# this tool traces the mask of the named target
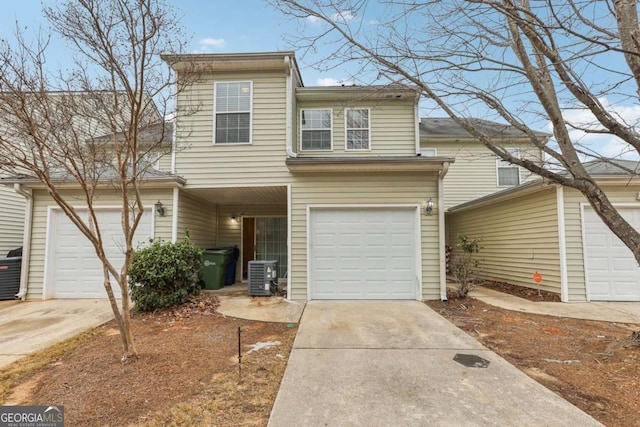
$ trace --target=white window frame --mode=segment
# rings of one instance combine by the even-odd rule
[[[517,165],[509,163],[503,160],[499,156],[496,159],[496,181],[497,187],[504,188],[516,187],[522,183],[521,175],[521,168]],[[500,184],[500,169],[517,169],[518,173],[518,183],[514,185],[508,184]],[[509,152],[513,156],[519,158],[520,156],[520,148],[509,147],[511,148],[505,148],[505,151]]]
[[[302,108],[299,110],[300,128],[300,151],[309,152],[328,152],[333,151],[333,138],[334,134],[333,129],[333,108]],[[303,138],[302,136],[305,130],[326,130],[328,129],[322,128],[303,129],[302,123],[303,113],[303,112],[307,111],[328,111],[330,115],[330,124],[329,128],[330,134],[330,149],[305,149],[303,146]]]
[[[426,157],[437,157],[437,148],[429,147],[423,147],[425,148],[421,148],[421,156]],[[433,152],[433,154],[425,154],[426,150],[427,151]]]
[[[228,146],[252,144],[253,118],[253,81],[249,80],[239,80],[237,81],[218,81],[214,82],[213,107],[213,145]],[[216,129],[216,121],[218,113],[222,114],[229,113],[249,113],[249,141],[228,143],[230,142],[218,142],[216,139],[217,134]],[[249,89],[250,93],[249,106],[248,110],[231,111],[219,112],[217,106],[217,102],[216,102],[218,90],[218,85],[225,84],[232,84],[235,83],[249,83]]]
[[[371,109],[366,107],[360,108],[345,108],[344,113],[344,125],[345,151],[366,152],[371,151],[371,143],[372,139],[371,134]],[[348,134],[349,130],[368,130],[368,148],[348,148]],[[354,111],[356,110],[366,110],[368,118],[367,122],[368,128],[348,128],[348,117],[349,111]]]

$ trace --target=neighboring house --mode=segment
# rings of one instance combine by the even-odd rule
[[[22,204],[26,206],[20,218],[21,224],[28,224],[25,231],[22,265],[22,273],[19,297],[31,299],[50,298],[94,298],[105,297],[102,268],[93,247],[52,199],[43,185],[37,179],[24,176],[2,178],[2,189],[21,192]],[[174,187],[180,187],[185,183],[181,178],[156,170],[164,166],[170,168],[170,156],[161,157],[163,151],[170,152],[173,135],[173,124],[163,124],[157,112],[153,112],[157,123],[141,130],[139,142],[141,152],[140,167],[150,166],[143,175],[142,198],[146,209],[136,232],[136,243],[143,244],[151,238],[170,240],[172,236],[171,202]],[[93,201],[107,256],[116,264],[123,261],[121,214],[122,197],[119,191],[114,190],[112,182],[117,180],[117,174],[108,151],[116,135],[103,136],[104,130],[95,125],[89,126],[78,118],[76,126],[86,134],[86,143],[95,145],[93,152],[101,153],[95,163],[90,163],[88,173],[100,176],[98,190]],[[85,192],[80,189],[78,184],[65,172],[55,172],[51,176],[58,184],[62,197],[71,202],[81,214],[87,215],[87,204]],[[68,93],[69,99],[82,106],[83,100],[94,101],[83,93]],[[154,212],[156,203],[163,200],[170,202],[162,206],[163,216]],[[22,245],[23,239],[21,234],[18,246]],[[61,97],[67,94],[57,93],[53,95]],[[152,121],[154,117],[149,116],[147,121]]]
[[[422,156],[442,156],[455,158],[455,163],[450,166],[444,184],[445,207],[449,208],[496,192],[528,182],[538,177],[527,170],[503,161],[459,125],[449,118],[422,118],[420,124],[420,143]],[[468,119],[472,125],[491,138],[498,145],[505,148],[517,156],[540,162],[544,159],[542,151],[530,142],[528,135],[511,126],[479,119]],[[549,138],[549,134],[537,132],[535,133],[543,142]]]
[[[482,238],[480,277],[537,288],[532,276],[536,271],[542,275],[541,289],[558,293],[564,302],[591,301],[640,301],[640,268],[632,253],[603,223],[581,193],[576,190],[537,180],[520,186],[471,201],[448,209],[447,218],[450,234],[455,237],[458,233]],[[640,229],[640,178],[630,178],[629,173],[613,164],[590,162],[585,167],[602,187],[609,198],[622,214],[636,229]],[[618,160],[614,162],[630,170],[639,170],[637,162]]]

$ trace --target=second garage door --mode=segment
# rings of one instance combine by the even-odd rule
[[[585,207],[584,211],[583,220],[585,246],[585,272],[590,300],[611,301],[640,301],[640,269],[631,250],[624,245],[620,239],[611,232],[591,207]],[[631,225],[640,231],[640,209],[634,208],[621,208],[617,209]]]
[[[102,266],[91,243],[66,216],[62,211],[55,210],[52,215],[49,234],[48,277],[49,296],[56,298],[106,298],[107,294],[104,288]],[[96,215],[101,228],[105,250],[109,259],[119,268],[124,261],[123,246],[123,235],[121,227],[121,212],[116,210],[98,210]],[[149,210],[144,215],[137,229],[134,247],[139,243],[147,242],[151,236],[151,222],[153,218],[152,214]],[[118,285],[112,282],[113,288],[116,295],[120,295]]]
[[[419,291],[418,270],[418,220],[415,208],[312,208],[310,212],[309,245],[309,274],[312,299],[416,299]]]

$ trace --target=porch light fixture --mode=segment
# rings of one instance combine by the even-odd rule
[[[231,219],[231,222],[235,224],[238,223],[238,220],[236,215],[232,215],[234,216],[231,216],[230,221]]]
[[[426,202],[425,211],[425,215],[429,216],[432,215],[434,204],[432,198],[428,198],[430,199]]]
[[[155,203],[155,210],[159,216],[163,217],[166,215],[166,211],[161,201],[159,199],[158,202]]]

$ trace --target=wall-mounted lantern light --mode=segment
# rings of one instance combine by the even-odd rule
[[[166,211],[161,201],[157,200],[159,201],[155,203],[155,210],[159,216],[163,217],[166,215]]]
[[[234,216],[230,216],[232,217],[230,218],[231,222],[235,224],[238,223],[238,219],[236,215],[232,215]]]
[[[425,211],[425,215],[429,216],[432,215],[434,204],[432,198],[428,198],[430,199],[426,202]]]

